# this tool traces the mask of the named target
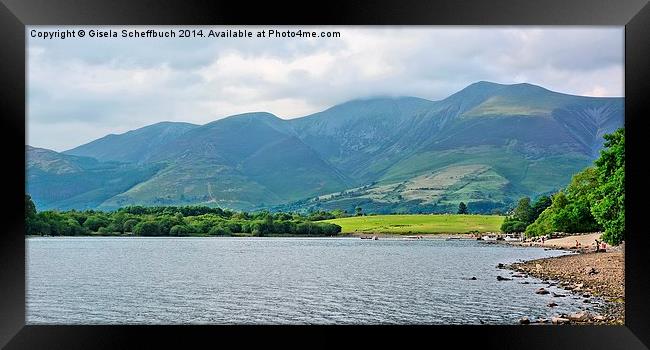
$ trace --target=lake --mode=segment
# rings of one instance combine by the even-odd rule
[[[27,239],[27,266],[26,315],[28,324],[230,324],[237,323],[272,324],[480,324],[516,324],[521,317],[538,318],[598,307],[582,303],[581,299],[531,277],[497,281],[496,276],[510,277],[511,271],[496,268],[497,264],[568,254],[562,251],[494,244],[471,240],[401,239],[364,240],[357,238],[306,238],[156,237],[46,237]],[[568,295],[563,298],[534,294],[541,287]],[[552,308],[546,306],[552,298],[559,306]]]

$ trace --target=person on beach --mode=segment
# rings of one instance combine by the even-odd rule
[[[595,239],[596,249],[595,253],[596,251],[596,253],[599,252],[600,252],[600,241],[597,240],[599,239]]]

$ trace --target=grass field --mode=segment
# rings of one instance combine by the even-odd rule
[[[504,216],[488,215],[460,215],[442,214],[440,215],[384,215],[349,217],[323,221],[337,224],[342,227],[342,233],[382,233],[405,234],[466,233],[471,231],[488,232],[498,232],[504,219]]]

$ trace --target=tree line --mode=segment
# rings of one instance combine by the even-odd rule
[[[215,236],[248,235],[253,236],[282,235],[331,236],[341,233],[341,227],[335,224],[314,221],[337,214],[320,212],[303,215],[292,213],[271,213],[266,211],[253,213],[236,212],[225,209],[202,206],[157,206],[153,207],[135,206],[127,206],[111,212],[92,210],[80,210],[59,211],[51,210],[38,212],[30,196],[25,196],[25,227],[27,235],[68,236],[99,235],[171,236]]]
[[[577,233],[584,232],[604,231],[602,239],[609,244],[619,244],[624,240],[625,226],[625,144],[624,128],[621,128],[611,134],[604,135],[605,143],[598,159],[594,161],[593,165],[574,175],[569,185],[564,189],[559,191],[550,197],[542,196],[532,206],[528,197],[520,199],[511,216],[507,217],[501,228],[504,233],[523,232],[528,236],[537,236],[557,232]]]

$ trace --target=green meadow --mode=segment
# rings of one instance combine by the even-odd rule
[[[361,216],[350,217],[327,220],[323,222],[333,223],[342,226],[342,233],[378,233],[411,234],[462,233],[468,233],[472,231],[485,232],[498,232],[504,220],[505,216],[489,215],[471,215],[439,214],[423,215],[420,214],[416,215],[383,215]]]

